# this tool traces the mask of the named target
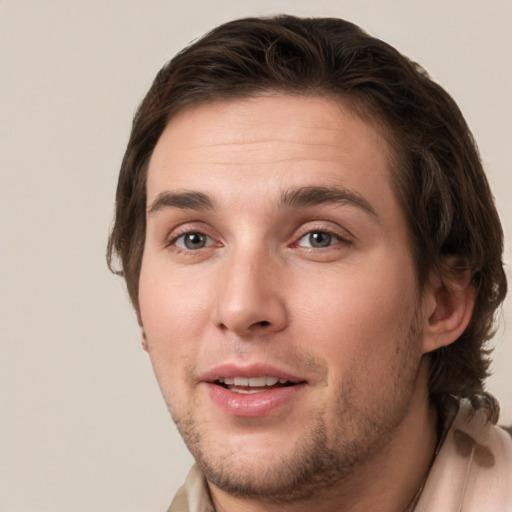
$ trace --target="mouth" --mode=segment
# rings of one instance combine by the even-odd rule
[[[255,376],[251,377],[237,376],[229,377],[218,377],[206,383],[210,399],[222,411],[230,416],[252,418],[268,416],[300,402],[296,402],[307,387],[305,381],[294,381],[284,378],[280,378],[273,376]]]
[[[270,416],[296,404],[300,403],[299,398],[309,388],[308,383],[304,378],[290,373],[282,368],[268,364],[256,363],[244,366],[235,364],[226,363],[211,369],[200,376],[199,383],[205,389],[212,403],[229,416],[252,418]]]
[[[272,390],[293,386],[298,384],[287,379],[269,376],[249,377],[235,376],[237,377],[220,377],[212,383],[219,386],[220,386],[232,392],[242,394],[251,394],[260,393]]]

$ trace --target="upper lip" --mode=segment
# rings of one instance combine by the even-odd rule
[[[248,365],[244,365],[226,363],[214,367],[206,371],[199,376],[199,380],[203,382],[207,382],[211,383],[216,381],[220,378],[239,377],[253,378],[258,377],[274,377],[280,379],[285,379],[293,383],[305,382],[305,379],[284,370],[276,366],[262,363],[256,363]]]

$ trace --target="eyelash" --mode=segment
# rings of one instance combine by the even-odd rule
[[[205,233],[201,230],[197,229],[187,229],[182,231],[175,234],[167,243],[167,247],[173,247],[179,253],[185,253],[192,254],[196,253],[200,250],[211,246],[213,241],[213,238]],[[189,249],[185,247],[180,247],[177,243],[179,239],[188,235],[198,235],[206,237],[209,241],[206,246],[195,249]]]
[[[324,251],[332,248],[336,246],[341,245],[346,247],[352,245],[353,242],[346,237],[340,235],[339,233],[325,227],[315,227],[317,228],[304,229],[295,239],[296,241],[291,244],[291,247],[301,248],[311,252],[314,251]],[[166,244],[167,247],[172,247],[178,254],[187,254],[191,255],[198,254],[203,249],[208,248],[215,244],[214,238],[204,232],[204,230],[198,229],[184,229],[173,235],[171,239]],[[323,247],[305,246],[301,246],[300,243],[305,237],[313,235],[311,234],[323,234],[336,239],[336,242]],[[205,246],[194,249],[189,249],[185,247],[181,247],[177,244],[179,240],[188,235],[200,235],[206,237],[207,241]]]
[[[299,230],[296,240],[292,245],[292,247],[297,247],[303,250],[308,251],[313,254],[315,253],[324,254],[330,251],[343,250],[353,245],[356,239],[350,231],[335,224],[336,227],[333,227],[333,223],[329,222],[316,221],[312,221],[304,224]],[[310,236],[316,233],[326,234],[335,239],[335,241],[324,247],[304,246],[299,245],[302,240],[309,235]]]
[[[324,228],[317,228],[315,229],[310,229],[301,234],[297,241],[294,245],[298,247],[302,247],[306,249],[313,250],[318,250],[327,249],[337,245],[341,244],[346,246],[351,244],[352,242],[338,233],[332,230]],[[301,240],[314,234],[318,234],[327,235],[337,240],[337,242],[328,245],[324,247],[316,247],[312,246],[306,247],[300,245]]]

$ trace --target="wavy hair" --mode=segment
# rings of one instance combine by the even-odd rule
[[[502,264],[503,234],[492,196],[473,137],[456,103],[442,88],[431,80],[425,70],[382,41],[369,35],[352,23],[338,19],[279,17],[240,19],[221,25],[183,50],[161,69],[135,115],[129,140],[121,167],[116,197],[115,220],[108,243],[107,256],[109,267],[125,277],[132,304],[138,313],[138,286],[146,228],[146,178],[148,162],[158,140],[170,119],[191,105],[223,99],[242,98],[273,92],[302,95],[319,95],[338,99],[361,116],[381,124],[394,155],[393,176],[395,192],[408,222],[410,241],[420,288],[424,287],[431,272],[436,271],[442,278],[458,272],[469,272],[476,296],[472,319],[462,335],[453,343],[430,354],[429,394],[434,401],[448,393],[471,399],[476,406],[486,402],[496,420],[498,408],[484,391],[484,381],[488,373],[490,351],[486,343],[494,335],[495,315],[506,293],[506,280]]]

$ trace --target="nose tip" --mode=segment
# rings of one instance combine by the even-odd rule
[[[237,293],[230,292],[219,305],[218,325],[221,330],[229,331],[241,337],[245,337],[253,335],[262,335],[282,330],[286,324],[286,312],[283,303],[275,296],[252,289],[251,294],[245,293],[239,288]]]
[[[222,320],[218,323],[221,330],[233,332],[239,336],[244,337],[252,335],[261,335],[263,334],[281,330],[282,326],[276,321],[272,322],[269,320],[258,320],[252,321],[251,312],[241,310],[237,312],[224,313]],[[254,318],[256,318],[256,312],[254,312]]]
[[[250,265],[231,265],[223,279],[224,285],[218,298],[216,322],[220,329],[233,332],[239,336],[261,335],[282,330],[287,325],[287,313],[283,294],[275,278],[275,272],[268,268],[268,264],[264,269],[253,260]]]

